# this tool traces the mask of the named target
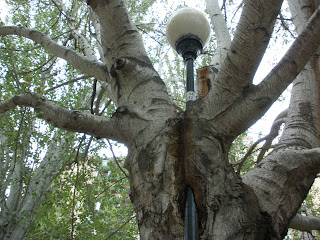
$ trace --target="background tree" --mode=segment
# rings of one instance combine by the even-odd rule
[[[200,235],[202,239],[283,239],[291,222],[299,229],[306,217],[295,215],[307,194],[320,168],[318,91],[319,76],[318,49],[320,42],[320,13],[317,2],[312,0],[288,0],[293,22],[298,35],[286,54],[260,83],[253,85],[253,78],[265,52],[279,16],[279,21],[286,22],[281,9],[283,1],[269,0],[245,0],[240,4],[241,15],[232,37],[216,0],[207,0],[206,5],[217,39],[216,56],[211,60],[217,72],[211,83],[211,90],[206,98],[195,101],[187,111],[181,112],[182,106],[174,102],[155,67],[160,71],[163,49],[156,52],[161,63],[153,63],[145,50],[145,45],[153,57],[149,44],[145,44],[137,28],[145,32],[158,32],[162,28],[157,24],[143,25],[144,13],[151,11],[147,21],[153,23],[157,14],[155,1],[107,1],[89,0],[87,5],[83,2],[46,1],[16,1],[12,3],[13,16],[10,23],[14,26],[1,26],[3,75],[0,108],[2,120],[1,137],[1,239],[21,239],[29,232],[37,210],[58,174],[74,161],[79,169],[79,153],[86,157],[91,146],[80,151],[82,143],[93,139],[69,132],[85,133],[96,138],[107,138],[124,143],[130,149],[124,165],[127,170],[130,184],[130,198],[135,211],[141,239],[183,239],[183,220],[186,185],[193,189],[199,213]],[[266,156],[260,154],[259,164],[240,177],[229,161],[228,154],[234,140],[262,116],[293,81],[290,108],[278,119],[285,127],[276,148]],[[313,218],[308,227],[316,228],[320,225],[318,218]],[[71,238],[76,231],[72,223]],[[95,158],[83,157],[89,161]],[[63,64],[58,58],[66,60]]]

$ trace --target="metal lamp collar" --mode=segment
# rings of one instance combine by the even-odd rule
[[[203,44],[201,40],[201,39],[194,35],[187,35],[180,38],[176,41],[176,50],[178,53],[178,54],[182,56],[185,61],[186,61],[189,59],[196,59],[197,57],[201,52],[203,48]]]

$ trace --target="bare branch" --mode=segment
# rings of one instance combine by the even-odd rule
[[[131,217],[117,229],[108,236],[105,240],[109,239],[115,234],[122,228],[127,224],[134,218],[137,217],[135,215]]]
[[[65,60],[74,67],[79,70],[88,75],[93,76],[104,81],[108,81],[109,78],[107,69],[105,65],[101,62],[88,58],[73,50],[66,47],[62,46],[55,42],[46,35],[36,30],[31,30],[25,27],[19,26],[0,26],[0,35],[4,36],[9,35],[15,35],[24,37],[30,39],[39,44],[47,51],[54,55],[59,57]]]
[[[211,64],[218,69],[220,69],[220,67],[226,56],[231,43],[231,39],[225,20],[224,16],[223,16],[221,11],[217,0],[206,0],[206,5],[211,19],[211,23],[217,39],[217,49],[216,51],[217,53],[213,59]],[[225,1],[223,2],[224,6],[225,6]]]
[[[241,17],[233,40],[231,44],[224,62],[220,69],[217,79],[216,85],[213,89],[211,97],[225,95],[228,103],[232,102],[241,95],[245,88],[251,85],[253,78],[267,47],[273,31],[275,22],[283,1],[275,0],[265,1],[245,0]],[[214,98],[212,101],[217,102]]]
[[[0,103],[0,113],[3,113],[17,106],[26,106],[33,107],[40,117],[50,124],[61,129],[63,129],[74,132],[81,132],[89,134],[99,138],[110,138],[116,140],[121,141],[124,139],[120,138],[121,133],[118,128],[117,123],[117,118],[108,119],[104,117],[100,116],[93,115],[88,113],[69,110],[62,107],[35,93],[28,93],[30,92],[17,95],[7,100]]]
[[[61,6],[62,10],[58,9],[61,11],[63,11],[64,14],[67,19],[68,25],[71,31],[72,36],[79,42],[82,49],[83,49],[84,53],[89,59],[94,60],[98,60],[96,56],[94,51],[92,50],[90,45],[86,38],[76,30],[76,27],[75,22],[71,14],[67,9],[65,5],[61,0],[52,0],[55,5],[58,6],[58,4]]]
[[[80,80],[87,79],[90,77],[88,76],[82,76],[77,78],[76,78],[63,83],[53,87],[45,90],[46,93],[54,90],[63,86],[67,85],[67,84],[76,82]]]
[[[310,216],[305,216],[298,214],[291,220],[289,227],[300,231],[310,232],[313,230],[320,230],[320,217]]]
[[[115,155],[114,151],[113,150],[112,144],[110,142],[108,138],[107,141],[108,143],[113,156],[113,158],[116,164],[121,171],[125,176],[127,179],[128,177],[128,176],[124,170],[120,165],[116,156]]]
[[[279,19],[281,22],[281,26],[287,31],[288,31],[292,38],[294,39],[296,38],[292,32],[291,31],[287,23],[285,22],[291,20],[289,19],[285,19],[281,13],[279,15]]]
[[[285,123],[286,123],[287,118],[286,118],[288,113],[288,109],[286,109],[278,115],[274,121],[270,131],[268,135],[265,138],[266,141],[265,142],[261,149],[261,150],[257,158],[257,163],[259,163],[263,158],[267,150],[269,150],[271,146],[273,140],[279,135],[279,131],[282,124]]]
[[[297,76],[310,59],[320,44],[320,10],[317,10],[314,14],[301,33],[296,39],[285,55],[276,66],[259,85],[250,87],[246,94],[241,101],[238,100],[233,103],[233,105],[222,111],[217,117],[216,122],[219,126],[227,130],[224,132],[230,132],[231,135],[236,136],[243,132],[263,115],[289,85]],[[226,123],[225,119],[232,119],[233,123]],[[246,115],[241,113],[246,112]]]
[[[237,163],[234,165],[239,165],[237,171],[238,174],[240,174],[241,169],[243,165],[247,159],[252,153],[256,147],[260,142],[266,141],[266,142],[263,146],[261,151],[258,156],[256,162],[259,163],[262,159],[265,153],[268,149],[270,149],[273,139],[277,136],[278,136],[279,130],[281,125],[286,122],[286,117],[288,113],[288,109],[286,109],[279,114],[274,121],[274,122],[268,135],[264,137],[257,140],[249,149],[243,158]]]

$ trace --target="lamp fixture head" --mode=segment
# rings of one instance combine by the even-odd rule
[[[205,15],[200,11],[196,9],[188,7],[180,9],[173,14],[170,18],[168,22],[166,32],[167,38],[171,47],[177,51],[185,59],[191,57],[194,59],[196,58],[209,41],[210,37],[210,25]]]

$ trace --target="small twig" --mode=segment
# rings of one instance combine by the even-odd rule
[[[45,89],[45,93],[47,93],[63,86],[67,85],[67,84],[76,82],[83,79],[87,79],[90,77],[88,76],[83,76],[76,78],[63,83],[53,87],[46,90]]]
[[[159,44],[161,46],[163,46],[163,44],[154,37],[149,34],[148,32],[143,29],[139,27],[137,27],[138,29],[147,35],[153,40]]]
[[[252,153],[253,151],[259,143],[267,139],[266,138],[265,136],[264,138],[262,138],[256,141],[249,149],[243,158],[237,163],[234,165],[239,165],[237,170],[237,174],[240,174],[241,169],[243,165],[247,159]]]
[[[90,110],[91,108],[91,114],[94,114],[95,112],[93,108],[95,96],[96,96],[96,89],[97,83],[97,79],[94,79],[93,87],[92,91],[91,100]]]
[[[84,134],[78,146],[77,152],[76,154],[75,161],[77,165],[77,169],[75,182],[73,194],[72,206],[71,221],[71,240],[75,239],[74,238],[74,218],[75,212],[74,214],[75,206],[75,202],[77,187],[79,176],[79,164],[78,159],[80,151],[81,146],[86,137],[86,134]]]
[[[295,39],[296,38],[289,28],[285,21],[288,21],[288,19],[285,19],[281,13],[279,15],[279,19],[281,22],[281,26],[287,31],[288,31],[291,36],[291,37]]]
[[[226,4],[226,0],[223,0],[222,7],[221,8],[221,12],[224,8],[225,22],[227,22],[227,13]]]
[[[231,22],[233,22],[233,20],[235,17],[238,11],[242,8],[244,4],[244,0],[238,5],[238,6],[233,15],[231,19]]]
[[[259,163],[263,158],[267,150],[269,150],[274,139],[274,138],[278,136],[281,125],[286,122],[286,118],[288,113],[288,109],[286,109],[279,114],[274,121],[274,122],[268,135],[258,140],[250,147],[248,151],[242,159],[237,163],[234,165],[239,165],[238,169],[237,170],[237,174],[240,174],[241,169],[243,165],[247,159],[252,153],[253,151],[260,142],[265,141],[266,141],[261,149],[261,150],[257,158],[256,163]]]
[[[115,234],[122,228],[127,224],[134,218],[137,216],[135,215],[131,217],[129,219],[117,229],[108,236],[105,240],[109,239]]]
[[[125,176],[127,178],[128,178],[127,174],[125,172],[118,162],[118,161],[113,150],[113,148],[109,140],[110,139],[106,139],[110,147],[110,149],[112,153],[114,160],[121,171]]]
[[[114,186],[118,183],[125,179],[126,179],[126,177],[122,177],[124,178],[121,178],[118,180],[114,182],[114,183],[107,187],[105,187],[103,191],[99,193],[98,194],[95,198],[97,199],[101,197],[100,196],[113,186]]]
[[[99,116],[101,116],[110,104],[111,104],[112,100],[109,100],[105,105],[104,107],[98,115]]]
[[[55,62],[57,58],[55,57],[50,57],[46,62],[36,68],[29,71],[21,72],[19,74],[25,75],[36,71],[42,68],[46,65],[52,60],[54,59],[54,60],[47,69],[42,72],[44,72],[51,68]]]

